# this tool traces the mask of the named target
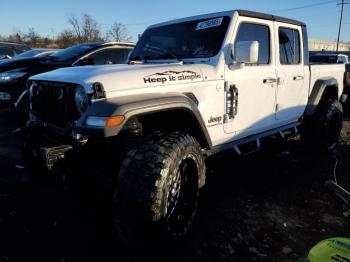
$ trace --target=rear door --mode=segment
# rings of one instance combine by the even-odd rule
[[[278,80],[276,95],[276,119],[280,122],[289,122],[299,118],[303,113],[308,95],[308,78],[306,70],[307,66],[304,64],[303,47],[303,40],[301,26],[293,25],[279,22],[275,22],[275,30],[277,51],[276,54],[277,59],[276,64],[276,69]]]

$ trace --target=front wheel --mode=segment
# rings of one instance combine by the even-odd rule
[[[200,186],[204,184],[206,168],[200,145],[191,135],[176,132],[168,135],[158,134],[144,141],[135,150],[130,150],[122,164],[116,183],[113,200],[115,209],[114,219],[116,228],[122,237],[128,242],[144,237],[148,239],[152,236],[157,237],[178,237],[186,234],[194,218],[197,208]]]
[[[336,100],[331,100],[325,101],[321,101],[313,116],[304,119],[304,121],[302,129],[301,138],[305,145],[309,148],[325,150],[331,150],[335,148],[339,139],[342,127],[343,117],[343,110],[342,106],[340,102]]]

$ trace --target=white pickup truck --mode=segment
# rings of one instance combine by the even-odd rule
[[[340,100],[344,100],[343,87],[345,65],[309,65],[309,55],[306,25],[301,22],[271,15],[241,10],[236,10],[186,18],[150,26],[143,34],[131,55],[127,65],[78,67],[61,69],[31,77],[29,81],[31,101],[30,119],[23,131],[23,155],[28,167],[35,168],[43,164],[54,174],[61,173],[67,178],[81,172],[94,171],[114,182],[113,198],[115,223],[120,232],[134,232],[148,236],[157,232],[170,236],[180,236],[185,234],[192,222],[197,208],[199,189],[205,185],[206,166],[205,158],[225,150],[233,150],[239,154],[245,154],[245,144],[260,146],[260,139],[272,135],[301,131],[302,141],[316,149],[331,149],[336,145],[342,125],[342,108]]]

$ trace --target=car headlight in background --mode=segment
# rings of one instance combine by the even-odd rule
[[[13,81],[22,77],[26,75],[28,73],[23,71],[27,68],[19,68],[17,69],[11,70],[0,73],[0,82],[8,82]]]
[[[75,102],[77,110],[82,114],[87,108],[89,104],[89,99],[87,94],[84,88],[80,86],[76,88],[75,95]]]

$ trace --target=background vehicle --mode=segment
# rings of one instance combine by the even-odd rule
[[[37,49],[32,49],[28,51],[24,52],[13,57],[13,59],[23,58],[36,57],[42,57],[50,55],[60,50],[61,49],[43,48],[35,48]]]
[[[33,75],[53,70],[58,68],[76,66],[93,65],[114,64],[125,63],[129,52],[133,49],[134,44],[128,43],[113,43],[115,42],[105,43],[100,42],[96,43],[86,43],[77,45],[58,51],[51,55],[44,57],[35,57],[19,59],[11,59],[4,62],[0,63],[0,107],[13,107],[16,102],[17,104],[17,108],[21,115],[26,116],[28,111],[28,92],[25,92],[26,88],[26,83],[29,77]]]
[[[243,10],[236,10],[181,19],[149,27],[143,34],[129,58],[128,65],[66,68],[34,76],[29,79],[31,103],[30,119],[23,131],[23,156],[28,168],[34,170],[39,166],[67,179],[83,172],[80,182],[84,181],[91,170],[105,181],[110,181],[113,189],[114,217],[116,229],[127,239],[134,239],[132,232],[137,235],[179,237],[186,234],[194,218],[199,200],[199,189],[205,185],[206,167],[205,158],[225,150],[232,150],[241,155],[259,148],[263,138],[273,135],[284,135],[298,132],[300,127],[303,142],[315,151],[334,149],[342,126],[342,108],[341,103],[345,68],[343,64],[325,65],[309,65],[308,39],[305,24],[295,20]]]
[[[320,63],[333,64],[338,63],[343,64],[350,63],[350,61],[349,56],[348,56],[344,54],[340,54],[324,53],[315,53],[317,54],[310,55],[310,63]]]
[[[16,55],[29,50],[31,49],[27,46],[23,44],[12,43],[6,42],[0,42],[0,60],[3,59],[11,58]]]

